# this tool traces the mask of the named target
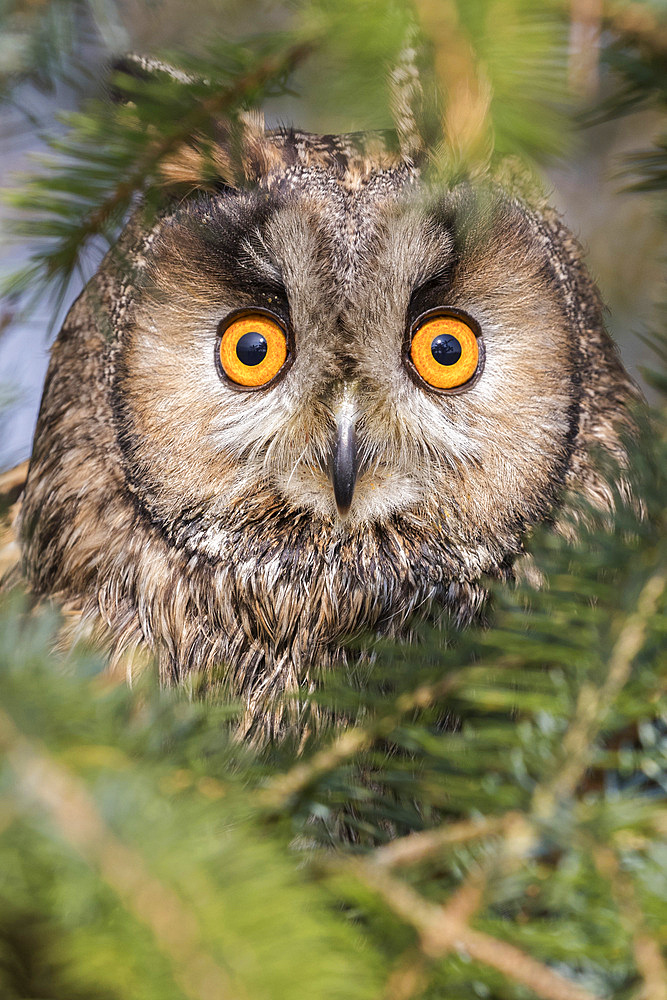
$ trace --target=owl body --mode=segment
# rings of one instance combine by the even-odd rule
[[[165,682],[201,673],[245,702],[247,730],[278,726],[300,703],[281,696],[314,685],[320,670],[345,657],[343,639],[361,632],[403,636],[415,617],[444,608],[463,624],[476,614],[485,596],[484,577],[509,578],[527,532],[540,520],[558,520],[565,494],[574,490],[604,508],[613,496],[593,457],[599,445],[623,462],[619,430],[630,423],[626,404],[636,394],[603,327],[601,303],[574,240],[553,212],[532,207],[492,182],[448,187],[425,179],[416,163],[385,149],[379,136],[314,136],[289,130],[265,131],[256,118],[245,129],[241,151],[242,182],[224,147],[217,150],[220,184],[171,201],[146,230],[139,212],[71,311],[53,349],[20,519],[23,571],[35,590],[74,602],[103,635],[116,662],[145,647],[156,655]],[[262,384],[242,385],[225,368],[224,344],[239,322],[276,332],[284,363]],[[475,353],[463,384],[441,387],[424,376],[415,343],[426,332],[426,361],[439,370],[449,333],[429,340],[431,322],[460,324]],[[190,155],[170,165],[174,180],[186,181]],[[234,360],[254,378],[238,340]]]

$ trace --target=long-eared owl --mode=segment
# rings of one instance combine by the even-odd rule
[[[635,391],[604,329],[601,304],[575,240],[556,215],[492,181],[446,185],[427,176],[417,157],[394,151],[377,135],[321,136],[288,129],[266,130],[259,115],[247,115],[240,136],[215,148],[216,184],[169,200],[147,228],[139,211],[72,308],[53,348],[19,520],[22,569],[35,592],[64,598],[103,634],[113,661],[131,661],[134,650],[151,649],[165,682],[178,681],[195,670],[246,702],[246,728],[277,724],[277,697],[312,684],[319,670],[345,656],[343,639],[361,631],[401,636],[416,616],[444,608],[463,624],[477,612],[485,594],[484,577],[509,578],[531,526],[560,515],[564,495],[576,491],[603,508],[613,497],[594,455],[601,447],[623,462],[620,433]],[[172,182],[188,182],[197,153],[188,148],[166,165]]]

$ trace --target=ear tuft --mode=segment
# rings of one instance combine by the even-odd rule
[[[414,24],[409,32],[396,64],[390,71],[389,81],[392,115],[402,157],[407,163],[416,164],[425,155],[426,145],[419,123],[423,101],[423,94],[417,62],[418,56],[418,29]]]
[[[217,190],[221,187],[237,186],[236,172],[233,168],[232,160],[225,146],[212,141],[208,138],[201,137],[183,145],[173,154],[163,159],[159,166],[159,184],[166,188],[180,188],[210,190]]]
[[[285,166],[284,153],[266,133],[264,114],[260,111],[253,109],[240,113],[239,120],[241,131],[239,144],[243,174],[245,180],[250,183],[255,183],[268,178],[273,171],[282,171]]]
[[[284,168],[284,155],[267,134],[263,113],[256,109],[241,111],[235,120],[211,119],[209,135],[200,134],[190,137],[178,148],[160,161],[157,171],[157,184],[165,189],[174,188],[189,192],[199,189],[216,191],[223,187],[239,187],[246,183],[255,184]],[[203,79],[199,79],[161,60],[130,53],[114,61],[112,68],[116,74],[123,74],[137,81],[166,78],[181,84],[204,83]],[[131,87],[123,92],[122,79],[116,79],[109,89],[112,100],[116,103],[132,104]]]
[[[123,74],[137,81],[147,81],[153,78],[166,77],[180,83],[191,83],[196,82],[196,78],[172,65],[155,58],[143,56],[136,53],[128,53],[113,60],[110,66],[112,81],[108,88],[111,100],[115,103],[129,103],[130,98],[112,78],[118,74]]]

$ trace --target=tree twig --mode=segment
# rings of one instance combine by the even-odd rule
[[[542,1000],[599,1000],[593,994],[560,975],[543,963],[533,958],[516,946],[469,927],[467,921],[478,907],[480,897],[479,886],[472,880],[466,882],[445,907],[436,906],[426,900],[406,883],[392,875],[384,868],[367,861],[352,861],[338,867],[350,872],[363,883],[379,895],[399,917],[416,929],[425,955],[433,960],[442,958],[454,950],[464,952],[472,959],[495,969],[511,980],[529,988]]]
[[[464,164],[469,167],[483,169],[488,163],[493,147],[492,133],[489,112],[492,92],[479,58],[461,26],[457,5],[449,0],[416,0],[417,13],[424,29],[435,47],[435,69],[442,88],[445,101],[443,125],[444,148],[457,164]]]
[[[268,57],[255,69],[236,80],[232,85],[197,105],[190,114],[185,116],[181,127],[152,145],[145,156],[139,161],[126,180],[120,181],[110,196],[81,223],[80,239],[98,233],[111,215],[128,201],[135,192],[142,187],[146,179],[162,161],[195,135],[214,115],[222,115],[240,102],[244,96],[265,84],[268,80],[292,69],[312,51],[312,43],[302,43],[294,46],[281,56]]]
[[[393,970],[388,978],[382,1000],[409,1000],[416,995],[422,993],[427,984],[427,978],[426,959],[422,952],[416,949],[412,949],[405,955]]]
[[[570,90],[579,96],[591,99],[597,94],[599,85],[599,67],[601,28],[603,11],[603,0],[571,0],[571,9],[568,78]]]
[[[667,23],[647,3],[629,2],[625,0],[605,0],[603,18],[604,22],[614,31],[635,42],[638,46],[654,56],[667,56]]]
[[[388,843],[375,850],[372,855],[372,859],[375,864],[388,868],[397,868],[419,863],[439,853],[445,848],[462,844],[503,832],[520,819],[519,814],[512,812],[504,815],[446,824],[434,829],[412,833]]]
[[[387,737],[407,713],[419,708],[426,707],[436,699],[450,692],[461,681],[462,673],[457,672],[448,675],[437,682],[421,685],[414,691],[406,693],[397,698],[392,711],[365,725],[353,727],[343,732],[326,748],[318,752],[308,761],[297,765],[285,774],[278,777],[260,793],[260,803],[269,810],[280,810],[316,781],[380,739]]]

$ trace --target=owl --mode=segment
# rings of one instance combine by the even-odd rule
[[[478,614],[490,579],[511,580],[530,529],[541,522],[562,523],[567,496],[578,493],[602,509],[613,504],[613,490],[600,470],[599,449],[624,464],[623,429],[632,425],[629,404],[637,394],[604,328],[602,306],[575,239],[553,212],[492,179],[444,184],[413,150],[375,134],[315,135],[288,128],[266,129],[259,114],[248,114],[232,142],[224,128],[213,154],[217,179],[204,187],[196,182],[198,150],[188,146],[164,165],[165,179],[180,187],[148,225],[139,211],[72,308],[54,345],[18,521],[22,573],[35,593],[62,598],[105,642],[112,664],[132,664],[142,650],[150,651],[166,684],[197,675],[244,704],[244,733],[273,732],[291,721],[323,671],[349,656],[344,640],[360,633],[403,637],[417,618],[446,612],[462,625]]]

